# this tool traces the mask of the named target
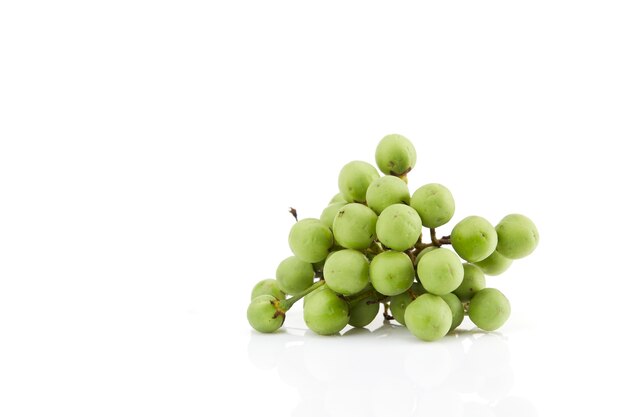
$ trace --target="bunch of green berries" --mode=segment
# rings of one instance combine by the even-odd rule
[[[406,137],[396,134],[384,137],[377,146],[375,157],[377,166],[385,175],[381,176],[375,167],[364,161],[351,161],[340,170],[338,182],[340,193],[333,197],[318,219],[309,218],[296,221],[289,234],[289,245],[294,255],[283,260],[277,267],[275,279],[262,280],[254,286],[247,315],[250,325],[259,332],[272,333],[283,325],[286,313],[299,299],[304,298],[304,321],[311,330],[322,335],[336,334],[347,326],[364,327],[373,321],[382,306],[385,320],[394,319],[423,341],[435,341],[460,326],[466,314],[479,329],[490,331],[500,328],[510,316],[510,302],[499,290],[486,287],[485,275],[499,275],[509,268],[513,260],[522,258],[533,252],[539,241],[538,229],[530,219],[520,214],[508,214],[495,227],[483,217],[469,216],[457,223],[449,236],[437,237],[437,228],[449,222],[455,211],[455,201],[450,191],[443,185],[434,183],[423,185],[410,195],[406,177],[416,163],[416,149]],[[422,241],[425,230],[430,242]]]

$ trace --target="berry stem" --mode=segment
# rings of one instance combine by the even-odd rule
[[[277,307],[286,312],[288,310],[299,300],[308,294],[317,289],[325,285],[325,281],[322,279],[313,284],[309,287],[303,291],[294,295],[288,299],[280,301]]]
[[[430,228],[430,232],[431,242],[429,243],[422,243],[420,238],[416,244],[414,248],[416,249],[416,255],[422,250],[428,247],[440,247],[445,244],[451,244],[450,236],[449,235],[438,238],[436,236],[436,228]]]
[[[295,208],[291,207],[289,209],[289,213],[295,218],[296,222],[298,222],[298,218],[297,211]]]
[[[394,317],[393,316],[389,314],[389,305],[387,302],[383,302],[384,309],[383,314],[384,320],[389,321],[394,319]]]

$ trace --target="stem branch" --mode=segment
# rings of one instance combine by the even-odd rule
[[[277,304],[277,307],[282,310],[285,311],[289,310],[297,301],[313,291],[325,285],[325,280],[320,280],[315,283],[303,291],[294,295],[288,299],[279,301]]]

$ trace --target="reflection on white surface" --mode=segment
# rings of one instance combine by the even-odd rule
[[[324,416],[388,416],[399,417],[412,416],[531,417],[539,415],[529,399],[510,394],[514,384],[514,378],[507,341],[499,334],[462,330],[435,343],[418,342],[404,327],[385,323],[372,331],[365,329],[352,329],[339,336],[323,337],[304,330],[289,328],[277,334],[265,335],[251,332],[248,350],[250,360],[256,367],[269,372],[275,368],[282,383],[296,388],[300,396],[298,404],[291,414],[295,417]]]

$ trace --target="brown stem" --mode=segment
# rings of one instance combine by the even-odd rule
[[[289,208],[289,212],[295,219],[297,223],[298,219],[297,210],[295,208],[291,207]]]
[[[383,303],[384,308],[383,315],[384,319],[388,321],[393,320],[394,318],[393,316],[389,314],[389,304],[385,303]]]
[[[431,243],[432,243],[436,246],[440,246],[439,243],[439,241],[436,236],[436,229],[434,228],[430,228],[430,233]]]

